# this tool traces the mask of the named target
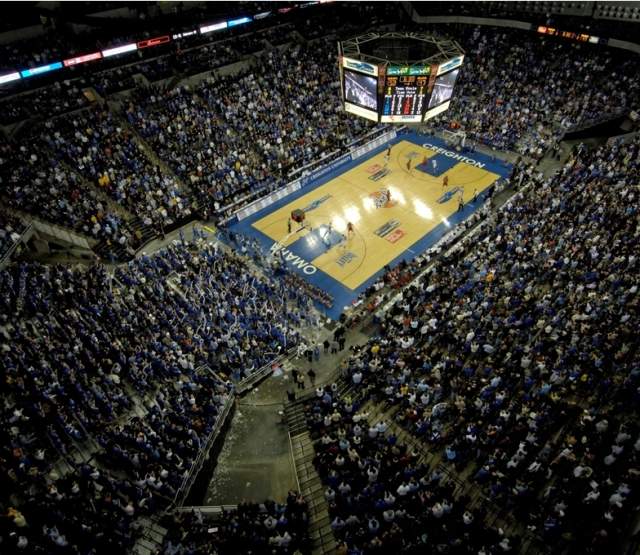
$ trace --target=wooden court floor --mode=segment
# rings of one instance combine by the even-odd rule
[[[415,168],[438,154],[432,150],[408,141],[401,141],[392,147],[391,154],[387,162],[385,151],[372,157],[355,167],[254,222],[253,227],[350,289],[355,289],[387,264],[406,251],[414,244],[440,224],[448,224],[448,218],[458,209],[460,197],[467,203],[498,179],[499,175],[464,162],[459,162],[437,177]],[[289,219],[293,209],[303,209],[306,216],[304,228]],[[353,233],[347,233],[348,222],[353,225]],[[448,177],[448,186],[443,186],[444,176]]]

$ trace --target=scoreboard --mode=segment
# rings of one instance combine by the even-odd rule
[[[384,123],[398,121],[421,122],[426,105],[429,80],[428,75],[392,75],[388,74],[385,76],[383,101],[380,121]]]
[[[384,123],[421,123],[448,109],[454,86],[464,56],[460,55],[443,63],[430,65],[423,64],[401,65],[390,63],[374,64],[342,56],[340,66],[341,88],[345,110],[374,121]]]

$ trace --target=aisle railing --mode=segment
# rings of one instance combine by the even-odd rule
[[[236,394],[241,395],[253,387],[253,385],[260,381],[267,376],[288,357],[294,348],[287,350],[270,361],[259,369],[237,383],[236,388]]]
[[[180,507],[187,497],[193,484],[201,469],[208,455],[210,450],[224,426],[235,401],[234,392],[230,392],[226,400],[221,413],[213,428],[204,443],[177,491],[167,512],[176,506]]]
[[[28,239],[28,234],[33,231],[33,225],[34,224],[30,223],[20,232],[20,236],[17,240],[13,241],[3,253],[0,253],[0,269],[4,267],[9,261],[11,257],[20,244],[24,244]]]

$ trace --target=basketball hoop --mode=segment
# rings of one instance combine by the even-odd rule
[[[448,146],[457,149],[459,148],[464,149],[466,145],[466,133],[463,131],[451,131],[446,129],[442,131],[443,138]]]
[[[291,219],[296,222],[300,224],[304,222],[306,214],[305,213],[302,209],[293,209],[291,213]]]

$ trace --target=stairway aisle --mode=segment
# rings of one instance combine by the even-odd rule
[[[312,553],[315,555],[335,553],[336,544],[330,524],[330,518],[326,501],[324,497],[324,488],[312,461],[315,454],[314,448],[308,431],[303,431],[291,438],[294,462],[300,486],[301,493],[308,502],[309,510],[309,531],[312,542]]]
[[[167,529],[161,526],[157,522],[157,517],[148,517],[144,516],[137,519],[136,524],[140,527],[142,535],[137,540],[132,549],[132,555],[154,555],[161,552],[161,550],[165,535],[167,534]]]
[[[301,493],[307,501],[309,508],[309,531],[312,542],[312,551],[313,555],[332,554],[336,551],[336,544],[330,524],[330,518],[326,501],[324,497],[324,488],[313,462],[315,451],[309,431],[307,427],[304,409],[306,401],[302,399],[285,405],[285,416],[289,433],[295,469]]]
[[[525,529],[515,520],[508,510],[501,509],[496,505],[490,505],[487,496],[480,486],[471,479],[476,469],[475,465],[470,465],[460,474],[448,465],[443,458],[443,449],[432,447],[403,428],[395,421],[394,417],[398,410],[397,406],[388,407],[383,403],[374,403],[369,399],[358,412],[367,413],[367,422],[371,425],[383,420],[387,423],[388,431],[396,436],[399,443],[404,445],[418,454],[418,462],[427,465],[431,471],[438,470],[443,476],[443,482],[452,482],[455,486],[457,497],[466,496],[470,501],[469,508],[476,509],[482,505],[490,508],[489,525],[502,528],[506,532],[527,539],[527,545],[531,544],[531,536],[527,534]]]
[[[131,220],[131,224],[134,230],[135,231],[139,231],[140,233],[142,245],[144,245],[152,240],[158,236],[158,233],[153,225],[145,225],[140,217],[136,215]]]
[[[421,440],[400,426],[395,420],[395,416],[398,410],[398,406],[391,406],[388,409],[384,403],[375,403],[368,399],[363,405],[359,411],[361,413],[368,413],[367,421],[373,425],[382,420],[386,422],[388,427],[388,431],[394,434],[397,438],[399,443],[405,445],[411,450],[415,451],[419,456],[419,462],[426,464],[433,470],[439,461],[441,456],[441,450],[431,448]]]

